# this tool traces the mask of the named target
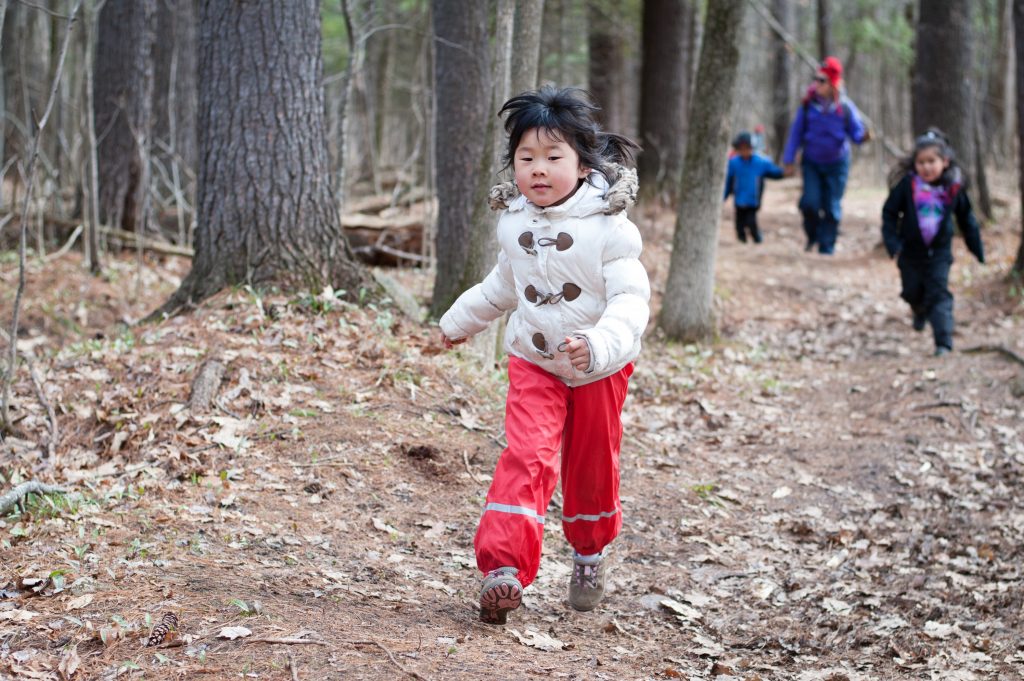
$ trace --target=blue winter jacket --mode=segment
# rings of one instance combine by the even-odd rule
[[[792,124],[783,156],[783,164],[790,164],[794,162],[798,148],[803,147],[803,159],[827,165],[848,157],[850,152],[849,139],[858,144],[863,143],[866,131],[856,107],[850,99],[842,95],[838,103],[813,97],[799,108]]]
[[[723,199],[727,199],[731,193],[735,195],[735,206],[742,208],[759,208],[763,191],[764,177],[778,179],[783,177],[783,170],[766,157],[754,154],[748,161],[737,155],[729,160]]]

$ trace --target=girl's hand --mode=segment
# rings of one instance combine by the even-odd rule
[[[565,337],[565,351],[569,356],[570,361],[574,368],[579,371],[586,371],[589,367],[591,363],[591,355],[588,342],[582,338],[577,338]]]
[[[790,163],[784,165],[784,169],[783,176],[786,177],[793,177],[796,173],[796,169],[794,164]]]
[[[448,337],[442,332],[441,335],[441,339],[442,343],[445,348],[450,350],[456,345],[461,344],[466,342],[468,338],[466,337],[457,340],[453,340]]]

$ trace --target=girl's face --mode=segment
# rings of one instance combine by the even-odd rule
[[[536,206],[543,207],[558,205],[568,199],[576,189],[580,180],[588,175],[591,170],[581,167],[578,153],[566,142],[554,136],[551,131],[540,128],[532,128],[524,133],[515,151],[513,162],[516,183],[521,193]]]
[[[914,163],[915,172],[921,179],[930,184],[935,183],[949,166],[951,161],[941,156],[937,147],[929,146],[918,150],[915,156]]]

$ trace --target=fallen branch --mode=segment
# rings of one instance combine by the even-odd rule
[[[1003,345],[991,345],[987,344],[964,349],[963,352],[972,354],[976,353],[989,352],[997,353],[1018,364],[1024,366],[1024,357],[1021,356]]]
[[[163,254],[190,257],[194,257],[194,250],[190,248],[173,244],[151,237],[144,237],[142,247],[143,249]],[[138,237],[135,233],[106,226],[100,225],[97,231],[124,243],[125,246],[133,248],[138,247]],[[45,213],[42,217],[44,222],[60,227],[77,231],[83,226],[80,220],[73,220]],[[0,217],[0,222],[9,217],[20,217],[23,213],[15,212],[9,212]],[[78,235],[73,233],[68,242],[73,242]],[[62,247],[60,254],[67,252]],[[57,257],[57,253],[46,259]]]
[[[246,639],[245,642],[250,643],[259,643],[280,644],[295,645],[300,644],[329,645],[326,641],[316,639],[294,638],[259,638],[255,639]]]
[[[427,681],[426,678],[411,670],[408,670],[399,663],[391,651],[377,640],[361,640],[359,641],[347,641],[352,645],[372,645],[377,647],[386,653],[391,662],[401,671],[412,678],[423,681]]]
[[[34,480],[19,484],[8,492],[0,496],[0,516],[6,515],[9,510],[19,504],[23,498],[29,494],[64,494],[65,490],[59,487],[45,484]]]

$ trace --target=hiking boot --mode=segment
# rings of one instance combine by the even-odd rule
[[[575,610],[586,612],[594,609],[603,598],[605,588],[606,568],[603,555],[599,553],[592,556],[582,556],[574,551],[573,556],[573,569],[569,589],[569,603]]]
[[[480,618],[483,623],[502,625],[506,623],[508,613],[521,605],[523,587],[517,578],[518,570],[513,567],[503,567],[491,571],[484,577],[480,594]]]
[[[951,352],[951,348],[944,346],[940,345],[935,348],[934,356],[939,357],[947,354]]]
[[[927,319],[924,313],[913,312],[913,316],[912,325],[914,330],[919,332],[924,330],[926,325]]]

